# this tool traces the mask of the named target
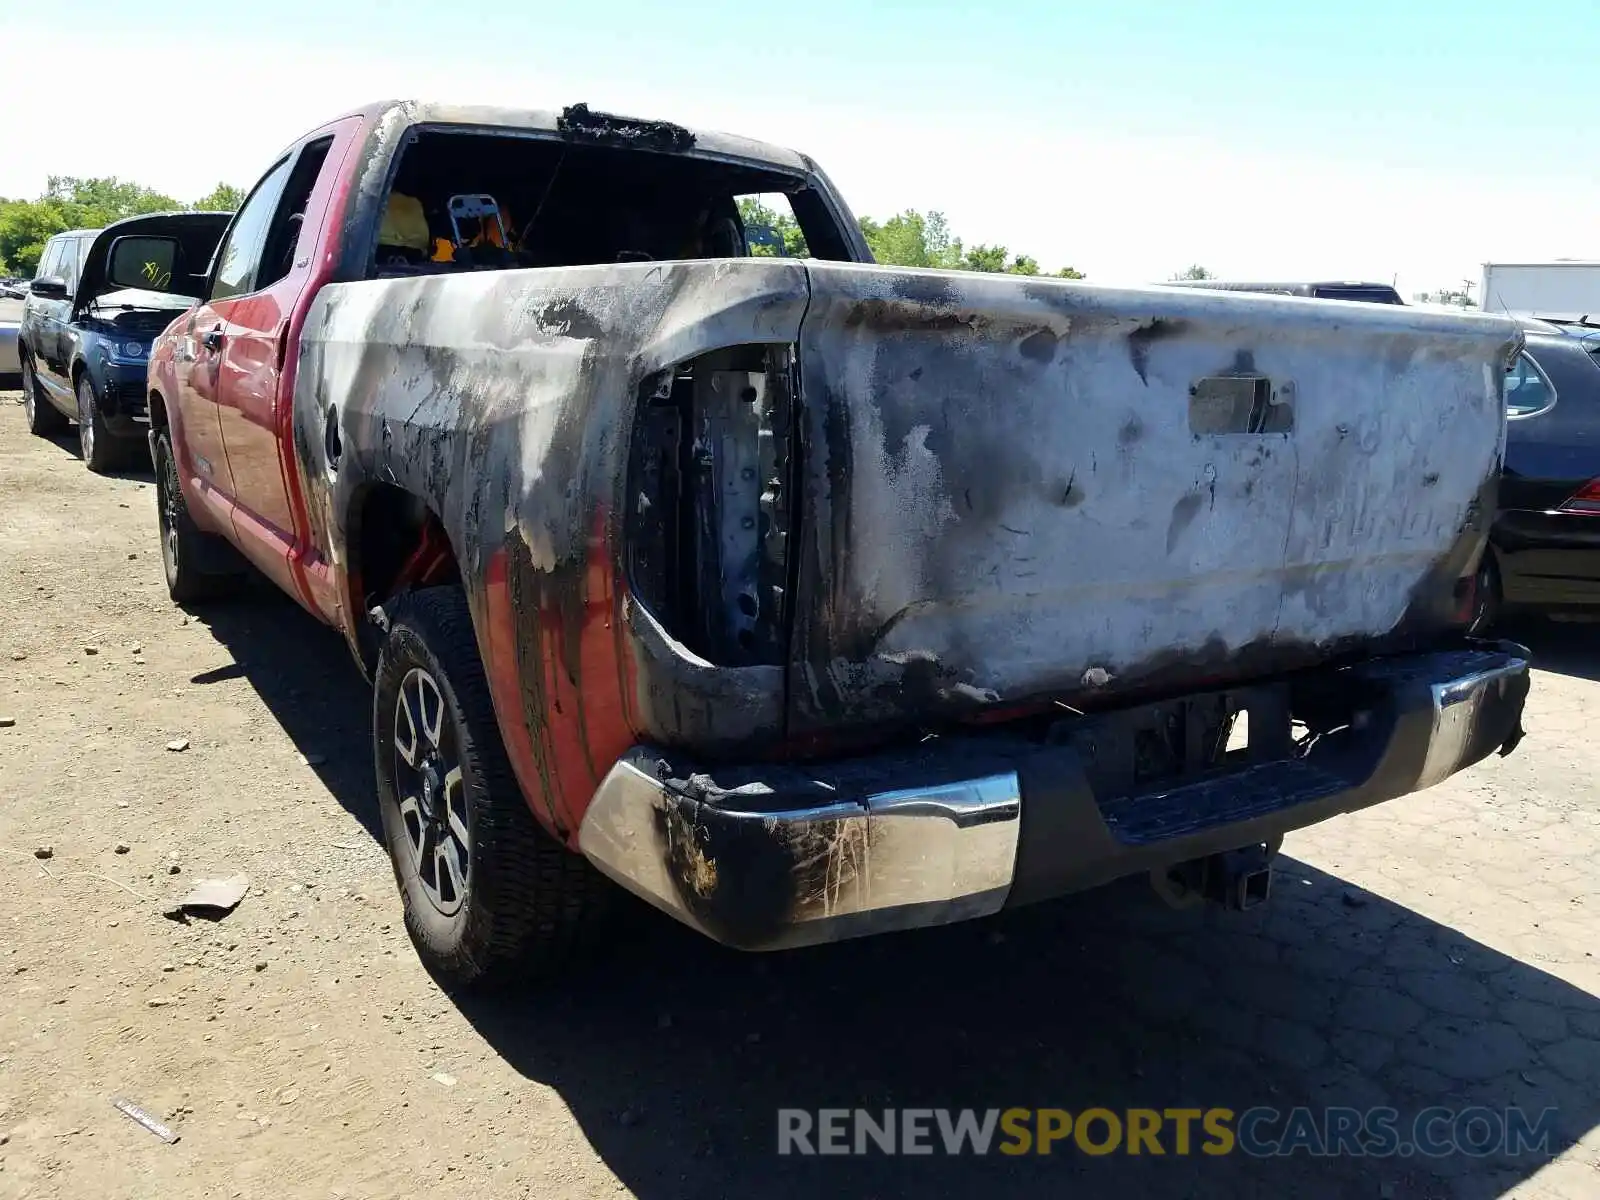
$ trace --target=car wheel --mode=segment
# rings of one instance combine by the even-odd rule
[[[154,451],[157,498],[157,511],[163,565],[170,597],[179,603],[218,598],[239,590],[246,576],[240,571],[219,572],[205,569],[208,559],[234,557],[233,550],[219,539],[200,530],[187,511],[169,434],[164,431],[158,437]]]
[[[107,428],[96,398],[92,381],[86,370],[79,375],[76,388],[78,407],[78,426],[81,457],[88,469],[96,473],[104,473],[123,463],[125,446]]]
[[[378,794],[385,835],[404,905],[406,926],[423,964],[446,986],[475,987],[553,973],[591,938],[608,906],[610,884],[582,857],[568,851],[538,825],[523,798],[501,742],[464,595],[457,587],[428,588],[402,598],[392,612],[374,678],[373,739]]]
[[[1467,633],[1476,636],[1488,635],[1499,618],[1502,604],[1501,584],[1497,565],[1492,550],[1486,548],[1474,584],[1473,614]]]
[[[43,394],[31,358],[24,356],[20,365],[25,414],[29,431],[36,436],[50,436],[60,432],[66,427],[67,421]]]

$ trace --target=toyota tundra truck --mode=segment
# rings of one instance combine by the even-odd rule
[[[877,266],[845,201],[811,158],[752,140],[570,106],[556,113],[387,102],[332,120],[278,155],[230,223],[196,304],[157,340],[147,378],[162,560],[175,602],[221,598],[253,568],[342,634],[372,685],[372,750],[384,831],[411,936],[426,966],[453,987],[555,971],[594,930],[617,884],[723,944],[767,950],[967,919],[1141,873],[1172,901],[1261,902],[1284,833],[1424,788],[1517,743],[1530,673],[1525,649],[1467,636],[1505,440],[1504,378],[1522,336],[1509,320],[1396,306]],[[781,207],[803,234],[803,256],[744,226],[744,215]],[[166,261],[148,241],[130,259]]]

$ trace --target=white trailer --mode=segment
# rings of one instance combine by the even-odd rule
[[[1572,319],[1589,316],[1600,320],[1600,260],[1561,260],[1542,263],[1492,263],[1484,265],[1479,302],[1484,312]]]

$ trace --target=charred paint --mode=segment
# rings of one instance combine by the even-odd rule
[[[1148,386],[1148,370],[1150,350],[1153,344],[1166,339],[1181,336],[1184,332],[1184,324],[1181,320],[1156,317],[1145,324],[1141,324],[1128,334],[1126,341],[1129,360],[1141,382]]]
[[[1092,699],[1104,704],[1145,686],[1174,687],[1237,664],[1270,670],[1364,647],[1377,653],[1451,636],[1455,564],[1476,552],[1461,518],[1469,499],[1496,479],[1499,425],[1493,370],[1516,331],[1502,320],[1443,318],[1407,310],[1338,313],[1276,298],[1104,289],[973,276],[953,278],[930,292],[922,315],[885,275],[816,264],[800,353],[811,456],[804,477],[805,570],[798,582],[788,733],[934,727],[984,710],[1083,694],[1088,671],[1106,672]],[[1190,381],[1220,373],[1294,382],[1292,426],[1199,437],[1187,428]],[[1020,352],[1042,327],[1056,339],[1050,362]],[[1113,370],[1119,351],[1137,360],[1132,374]],[[906,387],[914,369],[939,387]]]
[[[796,338],[806,295],[803,270],[795,263],[754,261],[731,268],[728,263],[646,264],[395,280],[325,288],[308,317],[293,435],[330,560],[349,570],[354,515],[367,488],[382,482],[424,500],[449,537],[475,615],[507,747],[535,812],[560,835],[573,835],[600,773],[633,741],[739,747],[782,734],[782,670],[724,671],[697,662],[669,637],[655,637],[615,584],[621,577],[618,526],[634,400],[643,377],[715,347]],[[336,470],[328,471],[323,430],[330,403],[335,409],[344,452]],[[496,564],[503,601],[489,602],[489,564]]]

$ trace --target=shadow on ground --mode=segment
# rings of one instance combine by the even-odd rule
[[[130,441],[118,467],[103,474],[110,478],[134,480],[149,483],[154,482],[153,467],[146,443]],[[81,470],[88,471],[87,467],[82,465],[81,447],[76,426],[72,426],[61,432],[54,433],[43,439],[55,447],[64,457],[77,461]]]
[[[191,685],[204,686],[243,676],[248,680],[324,784],[376,840],[382,841],[370,749],[370,692],[343,639],[263,581],[256,578],[246,596],[194,607],[195,616],[230,653],[234,663],[191,677]]]
[[[1530,616],[1507,618],[1495,631],[1495,635],[1520,642],[1531,650],[1535,667],[1578,678],[1600,682],[1600,623],[1584,621],[1556,621]]]
[[[1137,880],[982,922],[772,956],[728,953],[645,909],[635,909],[602,959],[554,989],[459,1001],[464,1013],[491,1046],[524,1076],[557,1089],[597,1152],[632,1193],[648,1200],[730,1196],[913,1196],[1361,1197],[1500,1196],[1600,1123],[1600,999],[1407,909],[1292,859],[1281,858],[1272,903],[1248,914],[1168,910]],[[1300,1107],[1396,1108],[1402,1138],[1428,1107],[1523,1109],[1532,1121],[1554,1108],[1547,1154],[1294,1158],[1220,1157],[1166,1154],[1088,1156],[1065,1142],[1047,1156],[780,1158],[776,1153],[779,1108],[1209,1108]],[[378,837],[367,737],[369,695],[341,641],[288,602],[267,594],[201,616],[300,747],[328,758],[316,767],[332,793]]]

